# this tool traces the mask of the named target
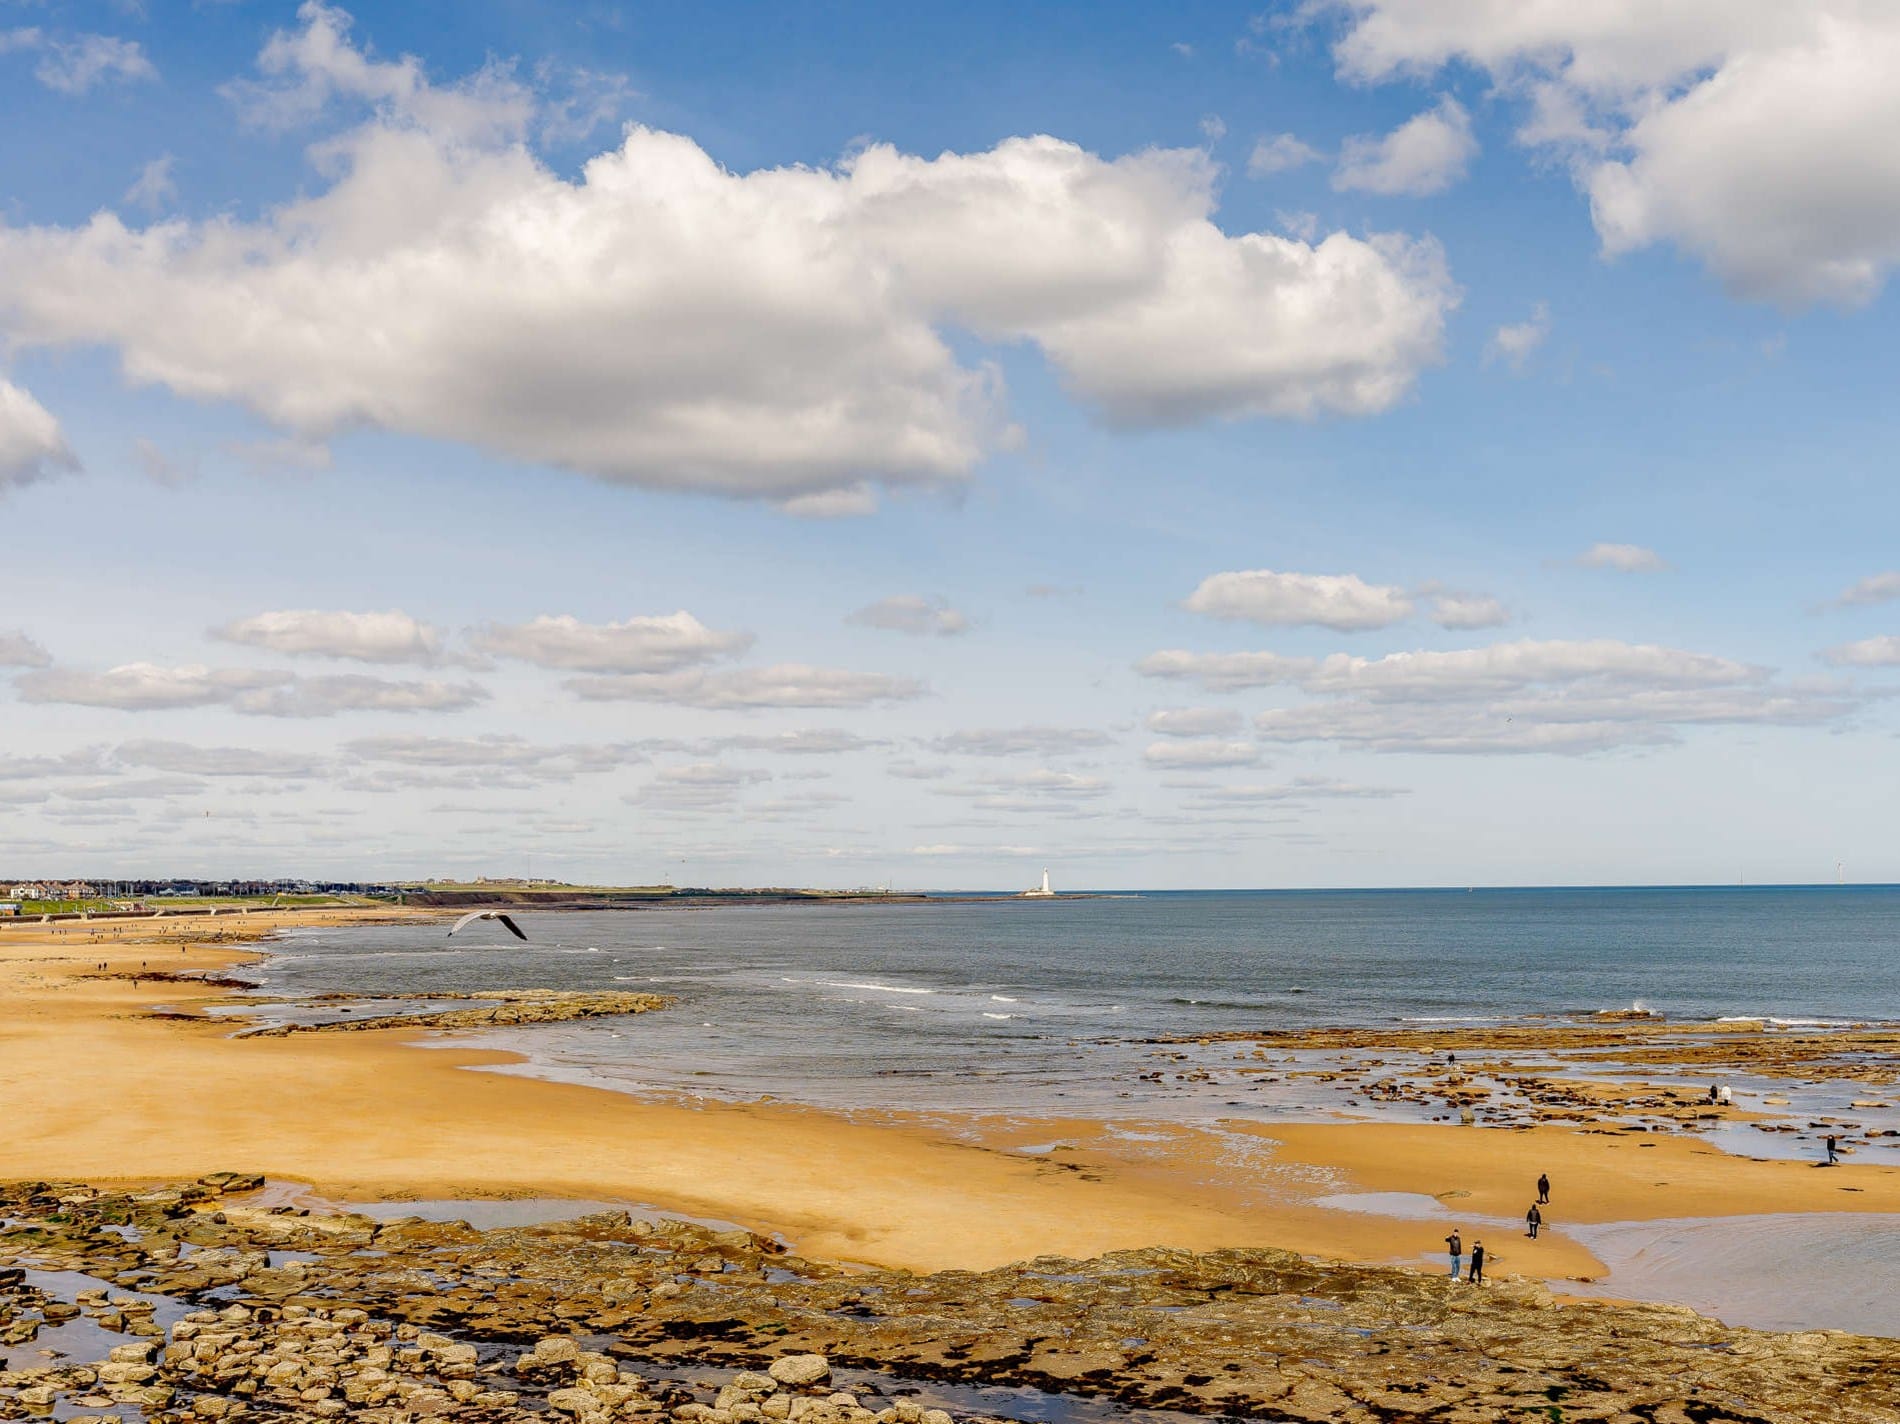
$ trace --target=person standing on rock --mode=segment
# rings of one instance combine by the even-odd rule
[[[1476,1241],[1473,1246],[1468,1280],[1471,1284],[1480,1285],[1484,1284],[1483,1273],[1485,1258],[1485,1250],[1481,1241]]]
[[[1460,1233],[1455,1229],[1446,1239],[1450,1260],[1450,1277],[1454,1282],[1460,1278],[1463,1261],[1463,1245]]]
[[[1529,1238],[1535,1240],[1538,1236],[1540,1227],[1543,1220],[1543,1216],[1538,1205],[1534,1203],[1528,1210],[1526,1218]]]
[[[1547,1174],[1540,1174],[1537,1183],[1537,1203],[1546,1205],[1549,1201],[1550,1182]]]

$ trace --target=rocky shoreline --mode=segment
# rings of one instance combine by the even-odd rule
[[[646,993],[611,991],[569,992],[550,990],[498,990],[482,992],[432,994],[427,996],[394,996],[479,1001],[480,1007],[411,1013],[376,1013],[345,1020],[284,1024],[247,1030],[245,1037],[282,1037],[301,1033],[510,1027],[645,1013],[664,1009],[674,1002],[667,996]],[[388,996],[327,995],[320,1001],[329,1004],[360,1002],[371,998],[388,1003]]]
[[[0,1345],[40,1362],[0,1373],[0,1418],[142,1418],[154,1424],[245,1417],[405,1421],[672,1420],[685,1424],[954,1424],[927,1406],[930,1384],[1040,1390],[1032,1417],[1060,1419],[1103,1408],[1349,1424],[1477,1424],[1502,1419],[1700,1424],[1869,1423],[1900,1417],[1900,1341],[1818,1331],[1788,1336],[1727,1327],[1680,1307],[1561,1303],[1541,1284],[1511,1278],[1481,1289],[1399,1269],[1320,1263],[1280,1250],[1126,1251],[1083,1262],[1049,1257],[992,1271],[920,1275],[799,1259],[757,1234],[607,1212],[540,1226],[495,1228],[271,1207],[256,1178],[224,1173],[194,1183],[132,1192],[36,1182],[0,1187]]]

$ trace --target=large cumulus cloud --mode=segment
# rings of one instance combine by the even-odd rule
[[[1049,136],[1012,137],[983,152],[922,157],[871,145],[831,166],[729,171],[689,137],[638,126],[568,179],[532,151],[535,96],[490,72],[456,86],[432,86],[412,60],[386,64],[351,46],[343,13],[311,3],[300,30],[272,42],[246,108],[284,118],[356,101],[374,116],[315,147],[322,187],[261,215],[135,225],[108,211],[77,227],[0,227],[0,326],[16,346],[112,348],[131,381],[243,406],[307,441],[366,427],[465,442],[512,458],[640,485],[860,508],[869,487],[955,483],[1014,434],[996,369],[953,352],[946,330],[1039,348],[1075,395],[1113,423],[1378,412],[1402,397],[1439,352],[1444,316],[1457,297],[1435,243],[1398,236],[1227,234],[1214,223],[1217,170],[1201,151],[1145,151],[1110,160]]]

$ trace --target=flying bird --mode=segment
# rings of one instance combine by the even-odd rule
[[[493,920],[498,921],[517,938],[526,941],[527,937],[507,913],[496,910],[482,910],[469,913],[460,918],[449,932],[449,937],[460,931],[471,923],[478,920]]]

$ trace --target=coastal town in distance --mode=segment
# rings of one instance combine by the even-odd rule
[[[1900,0],[1037,0],[456,0],[0,0],[0,883],[0,1424],[1898,1424],[1900,1416],[1900,355]]]

